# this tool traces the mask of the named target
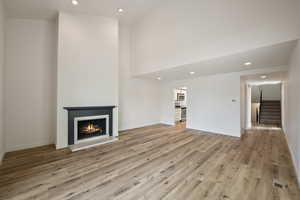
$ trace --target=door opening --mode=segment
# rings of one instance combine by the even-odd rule
[[[175,122],[175,125],[180,128],[186,128],[186,123],[187,105],[187,88],[185,87],[182,87],[174,89],[174,104],[175,114],[174,118]]]
[[[250,118],[251,122],[251,127],[257,127],[282,128],[282,98],[281,83],[276,84],[267,84],[251,85],[251,110],[250,108],[251,116]]]

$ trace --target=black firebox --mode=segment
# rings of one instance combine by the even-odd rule
[[[77,122],[77,138],[78,140],[82,140],[100,136],[106,135],[107,126],[106,128],[107,120],[109,119],[103,118],[99,119],[94,119],[82,120]]]

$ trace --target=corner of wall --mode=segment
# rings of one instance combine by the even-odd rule
[[[1,97],[0,104],[0,116],[1,114],[0,121],[1,119],[0,126],[0,164],[1,166],[2,162],[5,152],[5,146],[4,139],[5,141],[4,128],[4,72],[5,60],[4,62],[5,54],[5,38],[5,18],[4,1],[2,0],[0,0],[0,32],[1,30],[0,37],[0,62],[0,75],[1,77],[0,82],[1,80],[0,89],[0,99]]]
[[[284,135],[285,135],[286,142],[288,147],[289,152],[291,156],[293,166],[296,177],[298,184],[299,189],[300,187],[300,175],[298,170],[297,167],[298,166],[296,162],[297,162],[295,155],[290,145],[290,143],[287,135],[285,130],[282,130]]]
[[[1,167],[4,156],[4,152],[0,152],[0,165]]]
[[[300,156],[299,152],[300,146],[299,133],[300,129],[299,122],[300,118],[299,111],[299,101],[298,88],[300,84],[299,78],[300,70],[300,40],[298,40],[297,44],[290,58],[289,66],[289,70],[286,88],[287,94],[287,99],[286,104],[287,110],[286,119],[286,124],[283,131],[285,135],[287,144],[289,149],[296,175],[299,188],[300,186]]]

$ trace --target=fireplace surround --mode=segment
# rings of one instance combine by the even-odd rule
[[[91,106],[87,107],[64,107],[68,112],[68,145],[73,145],[103,138],[107,138],[113,135],[113,110],[116,106]]]
[[[109,115],[100,115],[96,116],[78,117],[74,117],[74,143],[77,144],[82,142],[89,141],[105,137],[109,137]]]

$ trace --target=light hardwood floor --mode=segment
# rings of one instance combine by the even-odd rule
[[[48,146],[16,152],[8,153],[0,170],[0,199],[14,199],[18,200],[29,199],[68,199],[77,200],[81,199],[98,200],[114,199],[123,200],[131,199],[150,200],[160,199],[171,200],[187,200],[191,199],[206,200],[300,200],[300,195],[290,157],[283,134],[277,130],[259,130],[249,131],[241,142],[238,138],[200,132],[192,130],[185,130],[179,127],[172,127],[161,125],[157,125],[123,132],[119,141],[78,152],[72,153],[67,149],[56,151],[53,146]],[[276,188],[271,185],[274,178],[289,184],[287,188]]]

